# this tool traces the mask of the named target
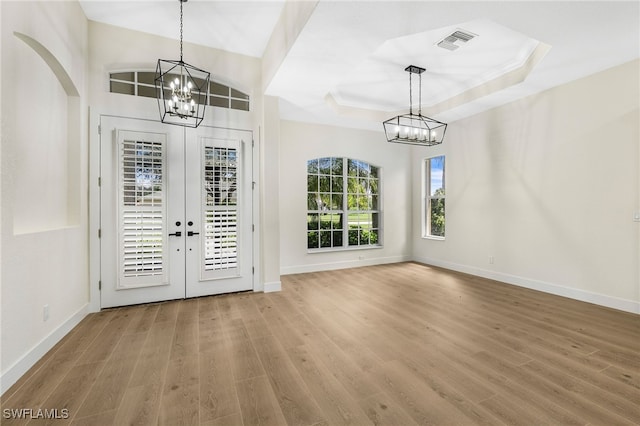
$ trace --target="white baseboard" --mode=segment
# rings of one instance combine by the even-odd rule
[[[542,281],[484,269],[440,260],[422,257],[414,257],[413,260],[420,263],[444,268],[502,282],[543,292],[573,299],[636,314],[640,314],[640,302],[610,296]]]
[[[85,305],[59,326],[50,333],[5,371],[0,375],[0,395],[6,391],[38,361],[81,321],[88,313],[89,303]]]
[[[294,266],[282,267],[281,270],[281,275],[316,272],[342,269],[383,264],[403,262],[412,260],[413,258],[407,254],[403,256],[382,257],[357,260],[350,260],[334,262],[311,264]]]
[[[264,290],[262,290],[266,293],[273,292],[277,292],[281,291],[281,281],[278,281],[274,282],[264,283]]]

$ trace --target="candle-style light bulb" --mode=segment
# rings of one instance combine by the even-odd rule
[[[434,142],[435,142],[437,134],[435,130],[432,130],[431,133],[431,141]]]

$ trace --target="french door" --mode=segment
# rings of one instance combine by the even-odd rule
[[[107,116],[101,116],[101,308],[248,290],[253,289],[252,258],[252,197],[251,132],[201,126],[195,129],[166,125],[150,121]]]

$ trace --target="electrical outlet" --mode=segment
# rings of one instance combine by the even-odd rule
[[[47,303],[43,308],[43,321],[47,321],[49,318],[49,306]]]
[[[489,256],[488,260],[489,264],[494,264],[494,256]]]

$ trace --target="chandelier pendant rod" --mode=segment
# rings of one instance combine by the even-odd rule
[[[180,0],[180,51],[180,62],[183,62],[183,2],[187,0]]]

